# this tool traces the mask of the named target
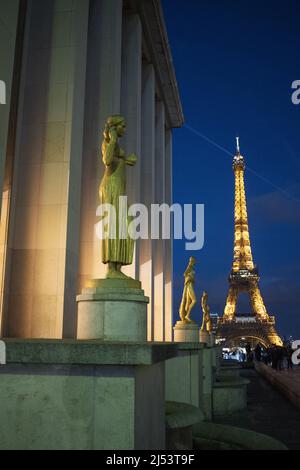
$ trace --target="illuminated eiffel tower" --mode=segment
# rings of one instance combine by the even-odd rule
[[[229,291],[227,299],[223,318],[219,320],[217,332],[217,337],[225,339],[227,344],[236,342],[241,339],[261,343],[267,347],[273,344],[282,345],[282,342],[275,329],[275,317],[268,314],[259,288],[259,276],[257,268],[254,264],[253,260],[249,233],[247,208],[244,179],[245,165],[245,161],[240,152],[239,140],[237,137],[237,152],[233,162],[233,168],[235,176],[235,205],[234,228],[234,256],[231,274],[229,278]],[[252,313],[247,316],[238,316],[236,310],[238,297],[241,292],[246,292],[250,297],[252,308]]]

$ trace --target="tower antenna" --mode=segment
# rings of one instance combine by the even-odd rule
[[[240,143],[239,142],[240,138],[238,137],[236,137],[237,149],[237,154],[240,155]]]

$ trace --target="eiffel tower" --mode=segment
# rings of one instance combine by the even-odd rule
[[[224,313],[223,318],[219,319],[217,331],[217,338],[225,340],[225,344],[233,344],[242,339],[251,342],[258,342],[267,347],[273,344],[282,345],[282,341],[278,335],[275,328],[275,317],[269,315],[265,306],[259,287],[259,278],[258,270],[253,261],[249,232],[247,208],[244,179],[245,165],[245,160],[240,151],[239,138],[237,138],[237,152],[233,162],[233,168],[235,176],[235,205],[234,228],[234,255],[232,269],[229,279],[229,290]],[[238,297],[241,292],[246,292],[250,297],[252,309],[252,313],[247,316],[238,316],[236,310]]]

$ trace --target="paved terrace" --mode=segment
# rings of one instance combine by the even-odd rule
[[[270,436],[282,442],[291,450],[300,450],[300,412],[283,394],[283,390],[278,392],[277,386],[269,382],[271,376],[274,382],[284,384],[284,390],[297,392],[300,399],[300,369],[296,367],[294,371],[287,371],[277,372],[268,367],[261,364],[263,368],[268,368],[259,372],[268,375],[268,381],[254,369],[245,369],[241,371],[241,376],[249,379],[250,383],[248,387],[248,408],[246,411],[235,413],[228,417],[215,419],[216,423],[231,425],[262,433]]]

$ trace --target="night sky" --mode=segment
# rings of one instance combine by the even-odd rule
[[[300,36],[300,0],[275,1],[247,0],[163,0],[166,21],[185,117],[185,127],[174,131],[174,203],[205,203],[205,247],[199,252],[187,252],[183,241],[174,241],[174,307],[177,314],[183,284],[183,274],[190,256],[194,255],[198,259],[196,290],[199,301],[204,289],[208,291],[212,311],[223,315],[233,254],[234,179],[231,154],[235,153],[235,136],[240,135],[242,153],[246,159],[247,169],[245,174],[250,232],[254,261],[258,266],[261,277],[260,287],[269,313],[276,315],[278,332],[282,335],[300,337],[300,131],[300,106],[291,104],[292,82],[300,78],[299,42]],[[193,318],[200,323],[202,316],[199,303],[194,309]],[[240,300],[239,310],[246,313],[250,308],[245,298]]]

